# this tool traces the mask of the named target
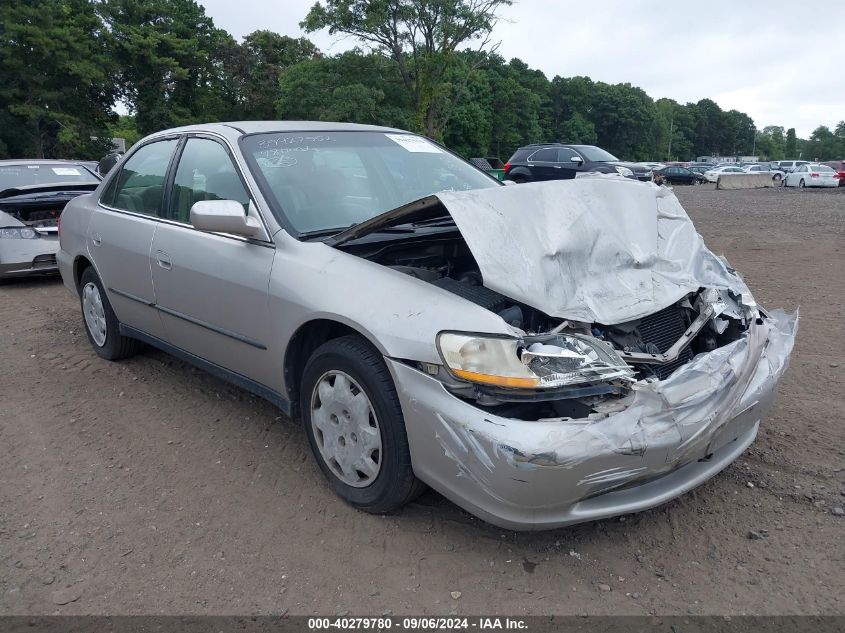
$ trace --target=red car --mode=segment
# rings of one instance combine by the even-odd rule
[[[836,175],[839,180],[839,187],[845,186],[845,161],[829,161],[821,164],[829,166],[834,169],[837,173]]]

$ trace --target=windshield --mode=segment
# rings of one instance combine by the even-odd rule
[[[315,133],[302,132],[252,135],[243,138],[240,145],[249,164],[275,211],[279,209],[297,232],[302,233],[346,228],[423,197],[445,190],[458,191],[499,186],[494,179],[424,138],[411,134],[371,132],[337,132]]]
[[[604,150],[594,146],[576,146],[579,153],[583,155],[586,160],[593,162],[619,162],[618,158]]]
[[[25,163],[21,164],[8,164],[0,165],[0,191],[18,187],[38,185],[65,183],[84,184],[88,183],[96,184],[100,181],[91,173],[81,166],[70,163],[45,163],[31,164]]]
[[[829,173],[827,172],[832,172],[836,171],[832,168],[826,165],[813,165],[812,164],[811,169],[815,171]]]

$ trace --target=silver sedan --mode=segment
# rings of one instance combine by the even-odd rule
[[[430,486],[470,512],[497,525],[517,529],[544,529],[646,509],[682,494],[724,469],[753,441],[789,360],[798,316],[760,308],[737,273],[707,249],[671,190],[653,184],[600,176],[507,187],[426,138],[395,129],[347,124],[295,122],[251,122],[184,127],[155,134],[138,142],[95,192],[72,201],[63,214],[59,266],[66,286],[79,296],[86,330],[95,353],[119,361],[151,344],[266,398],[302,423],[315,458],[333,490],[353,507],[376,514],[396,510]]]

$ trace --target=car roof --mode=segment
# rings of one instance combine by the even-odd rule
[[[395,128],[364,124],[318,121],[233,121],[191,125],[168,129],[155,133],[155,135],[202,131],[215,132],[225,135],[232,135],[232,129],[242,134],[285,132],[320,132],[359,131],[382,132],[408,132]]]
[[[550,142],[546,143],[537,143],[521,146],[517,149],[527,149],[549,147],[572,147],[576,148],[589,147],[596,147],[595,145],[579,144],[566,143],[556,142]]]
[[[5,159],[0,161],[0,165],[31,164],[66,164],[85,165],[97,161],[89,161],[70,159]]]

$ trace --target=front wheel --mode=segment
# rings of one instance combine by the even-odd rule
[[[101,357],[108,360],[118,360],[135,354],[144,346],[141,342],[121,335],[119,331],[119,322],[111,306],[101,281],[92,266],[83,271],[80,283],[80,297],[86,333],[91,344],[97,354]]]
[[[782,177],[780,174],[776,174],[773,176],[773,180],[776,182],[777,182],[781,181]]]
[[[319,347],[308,360],[302,378],[300,403],[304,424],[310,447],[320,467],[336,494],[356,508],[375,514],[394,511],[409,502],[424,490],[424,485],[415,477],[411,465],[409,446],[402,413],[392,378],[380,353],[358,336],[346,336],[331,340]]]

